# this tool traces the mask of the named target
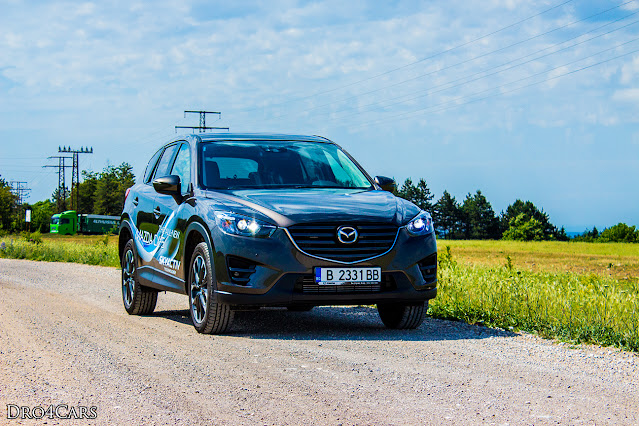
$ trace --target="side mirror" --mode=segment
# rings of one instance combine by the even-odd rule
[[[397,186],[397,185],[394,179],[388,177],[382,176],[376,176],[374,180],[377,185],[383,190],[390,192],[394,192],[396,190]]]
[[[167,195],[173,196],[177,203],[180,203],[182,200],[181,187],[181,181],[179,176],[175,175],[170,175],[162,177],[153,180],[153,186],[156,192]]]

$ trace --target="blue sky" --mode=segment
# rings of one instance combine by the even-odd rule
[[[59,145],[92,146],[95,154],[80,156],[81,168],[99,171],[107,164],[131,163],[138,177],[155,148],[175,135],[174,125],[197,125],[197,116],[183,117],[185,108],[222,111],[222,120],[206,123],[230,127],[232,131],[320,134],[334,140],[354,155],[371,174],[394,176],[397,180],[425,178],[437,198],[446,189],[459,200],[480,188],[498,213],[518,198],[532,201],[549,213],[552,223],[577,232],[596,225],[599,229],[621,222],[639,226],[639,1],[590,1],[450,0],[446,2],[418,1],[341,1],[307,2],[287,0],[232,2],[191,1],[31,2],[4,0],[0,20],[0,176],[7,180],[27,181],[31,189],[30,203],[49,197],[57,185],[57,169],[42,169]]]

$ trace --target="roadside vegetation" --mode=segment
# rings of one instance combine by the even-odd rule
[[[115,267],[119,267],[119,259],[117,249],[117,236],[62,236],[47,234],[40,234],[39,232],[25,233],[18,235],[9,235],[0,238],[0,258],[9,258],[56,262],[66,262]]]
[[[576,343],[590,343],[614,346],[639,353],[639,245],[624,243],[596,244],[554,241],[540,242],[439,240],[439,270],[438,297],[430,303],[429,314],[436,318],[456,320],[514,331],[521,330]],[[117,236],[58,236],[36,232],[0,237],[0,257],[62,262],[118,267]]]
[[[494,327],[532,332],[548,338],[556,338],[577,343],[590,343],[614,346],[633,351],[639,351],[639,281],[635,278],[621,281],[611,277],[595,273],[581,274],[570,272],[536,272],[520,269],[514,265],[510,256],[506,255],[502,266],[491,267],[481,264],[469,264],[458,262],[449,246],[444,246],[443,251],[440,247],[438,296],[431,304],[429,312],[433,317],[457,320]]]

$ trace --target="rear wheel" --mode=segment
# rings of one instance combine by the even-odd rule
[[[122,257],[122,293],[124,306],[127,312],[132,315],[144,315],[152,313],[156,307],[158,291],[144,286],[139,283],[137,272],[137,258],[135,253],[133,240],[129,240],[125,246]]]
[[[216,282],[213,271],[208,246],[204,241],[196,246],[191,259],[188,282],[190,311],[193,324],[198,332],[206,334],[220,334],[225,332],[229,329],[233,319],[234,313],[230,306],[217,301],[216,288]]]
[[[377,307],[380,318],[386,327],[394,329],[414,329],[420,326],[424,321],[428,307],[428,302],[413,304],[391,303],[378,304]]]

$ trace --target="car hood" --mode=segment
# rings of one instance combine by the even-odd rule
[[[252,214],[248,209],[258,211],[280,226],[289,226],[296,223],[313,222],[374,222],[391,223],[402,226],[419,213],[419,208],[406,200],[396,197],[389,192],[377,190],[312,188],[304,189],[270,189],[248,190],[230,190],[210,193],[210,198],[217,198],[232,211],[237,213]]]

